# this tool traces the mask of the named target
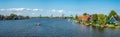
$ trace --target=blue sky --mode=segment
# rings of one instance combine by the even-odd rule
[[[78,15],[82,15],[84,13],[93,14],[97,13],[98,14],[102,14],[100,13],[108,15],[109,14],[111,10],[115,10],[120,16],[120,0],[0,0],[0,14],[7,15],[8,15],[12,13],[18,14],[19,15],[23,15],[28,16],[26,15],[31,16],[39,16],[40,14],[44,16],[50,16],[52,14],[56,16],[62,16],[60,15],[65,14],[65,16],[76,15],[77,14]]]

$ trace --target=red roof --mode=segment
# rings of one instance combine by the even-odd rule
[[[88,20],[88,16],[78,16],[78,18],[86,21]]]

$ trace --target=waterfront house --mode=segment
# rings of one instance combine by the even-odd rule
[[[111,24],[115,25],[119,25],[120,23],[120,18],[117,16],[112,16],[108,22]]]
[[[16,16],[15,19],[15,20],[19,20],[24,19],[24,17],[19,15],[20,16]]]
[[[78,18],[79,18],[81,22],[85,22],[89,20],[89,16],[78,16]]]
[[[8,16],[6,16],[0,15],[0,20],[3,20],[8,19]]]
[[[0,15],[0,20],[2,20],[2,15]]]

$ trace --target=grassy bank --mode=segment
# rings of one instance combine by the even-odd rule
[[[86,22],[81,22],[75,19],[71,19],[72,21],[78,24],[88,26],[98,27],[105,28],[120,28],[120,25],[107,24],[103,24],[105,25],[101,24],[102,25],[98,24],[92,23],[88,22],[90,23]]]

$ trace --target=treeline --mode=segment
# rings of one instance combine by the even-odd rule
[[[88,20],[86,21],[87,20],[83,20],[77,17],[80,17],[77,15],[72,19],[77,20],[78,23],[86,24],[99,25],[111,25],[109,24],[114,25],[120,25],[120,16],[115,12],[117,11],[111,10],[112,11],[108,14],[110,15],[100,14],[90,14],[92,15],[85,13],[84,12],[83,16],[88,16]]]
[[[25,16],[13,14],[8,15],[10,16],[0,15],[0,20],[17,20],[26,19],[31,18],[29,16]]]

